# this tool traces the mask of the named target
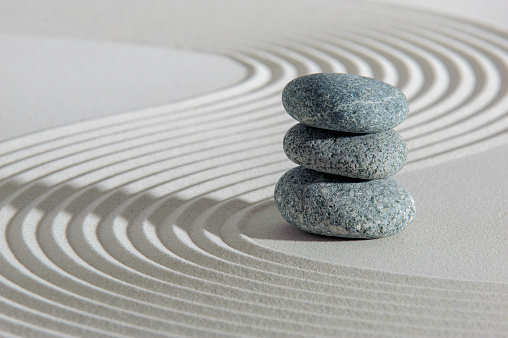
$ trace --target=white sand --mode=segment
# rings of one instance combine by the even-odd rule
[[[316,1],[145,1],[50,1],[40,2],[0,1],[0,100],[3,104],[0,154],[0,335],[41,336],[313,336],[500,336],[507,332],[508,288],[506,211],[507,207],[508,50],[505,32],[485,28],[476,23],[403,8],[358,2],[323,1],[326,10],[317,10]],[[282,153],[282,136],[294,122],[283,110],[279,99],[283,86],[295,76],[322,71],[349,72],[376,77],[399,86],[409,98],[412,114],[397,129],[405,138],[411,151],[407,166],[395,177],[414,194],[418,212],[410,229],[388,239],[352,241],[313,236],[293,229],[277,214],[272,197],[274,184],[284,171],[294,166]]]

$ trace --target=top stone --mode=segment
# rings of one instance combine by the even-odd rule
[[[288,114],[300,122],[310,126],[325,129],[356,133],[373,133],[388,130],[401,123],[407,116],[409,108],[405,95],[397,88],[382,81],[357,75],[336,73],[317,73],[296,78],[287,84],[282,93],[282,102]]]

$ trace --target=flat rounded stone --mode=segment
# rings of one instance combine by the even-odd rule
[[[356,133],[372,133],[390,129],[401,123],[407,117],[409,110],[408,102],[405,96],[398,88],[376,79],[351,74],[333,73],[318,73],[297,78],[288,83],[282,93],[282,100],[284,107],[288,114],[300,122],[313,127]]]
[[[392,178],[367,181],[322,173],[301,167],[297,167],[288,171],[280,178],[275,187],[274,197],[275,203],[284,219],[298,229],[308,232],[322,235],[353,238],[377,238],[390,236],[397,233],[410,224],[415,213],[415,207],[413,199],[408,191]]]
[[[407,159],[408,149],[404,140],[397,132],[390,130],[372,134],[355,134],[316,128],[299,123],[288,130],[284,138],[283,145],[284,152],[290,160],[306,168],[322,172],[356,178],[367,179],[375,179],[386,178],[395,174],[402,169]]]

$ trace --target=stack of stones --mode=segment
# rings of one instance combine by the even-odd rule
[[[390,236],[404,229],[411,221],[415,212],[414,202],[409,192],[397,182],[389,177],[398,172],[406,162],[408,151],[405,141],[392,128],[401,123],[407,116],[409,108],[405,95],[397,88],[378,80],[356,75],[333,73],[319,73],[296,78],[284,88],[282,98],[284,107],[289,115],[301,122],[289,129],[284,138],[284,150],[288,158],[300,166],[286,172],[277,183],[275,189],[275,202],[284,219],[297,228],[312,233],[331,236],[355,238],[376,238]]]

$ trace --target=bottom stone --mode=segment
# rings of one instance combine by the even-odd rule
[[[284,219],[297,228],[309,232],[322,235],[353,238],[377,238],[390,236],[404,229],[411,222],[415,212],[415,207],[413,199],[408,191],[393,179],[363,180],[322,173],[300,167],[288,171],[280,178],[275,187],[274,199],[277,206]]]

